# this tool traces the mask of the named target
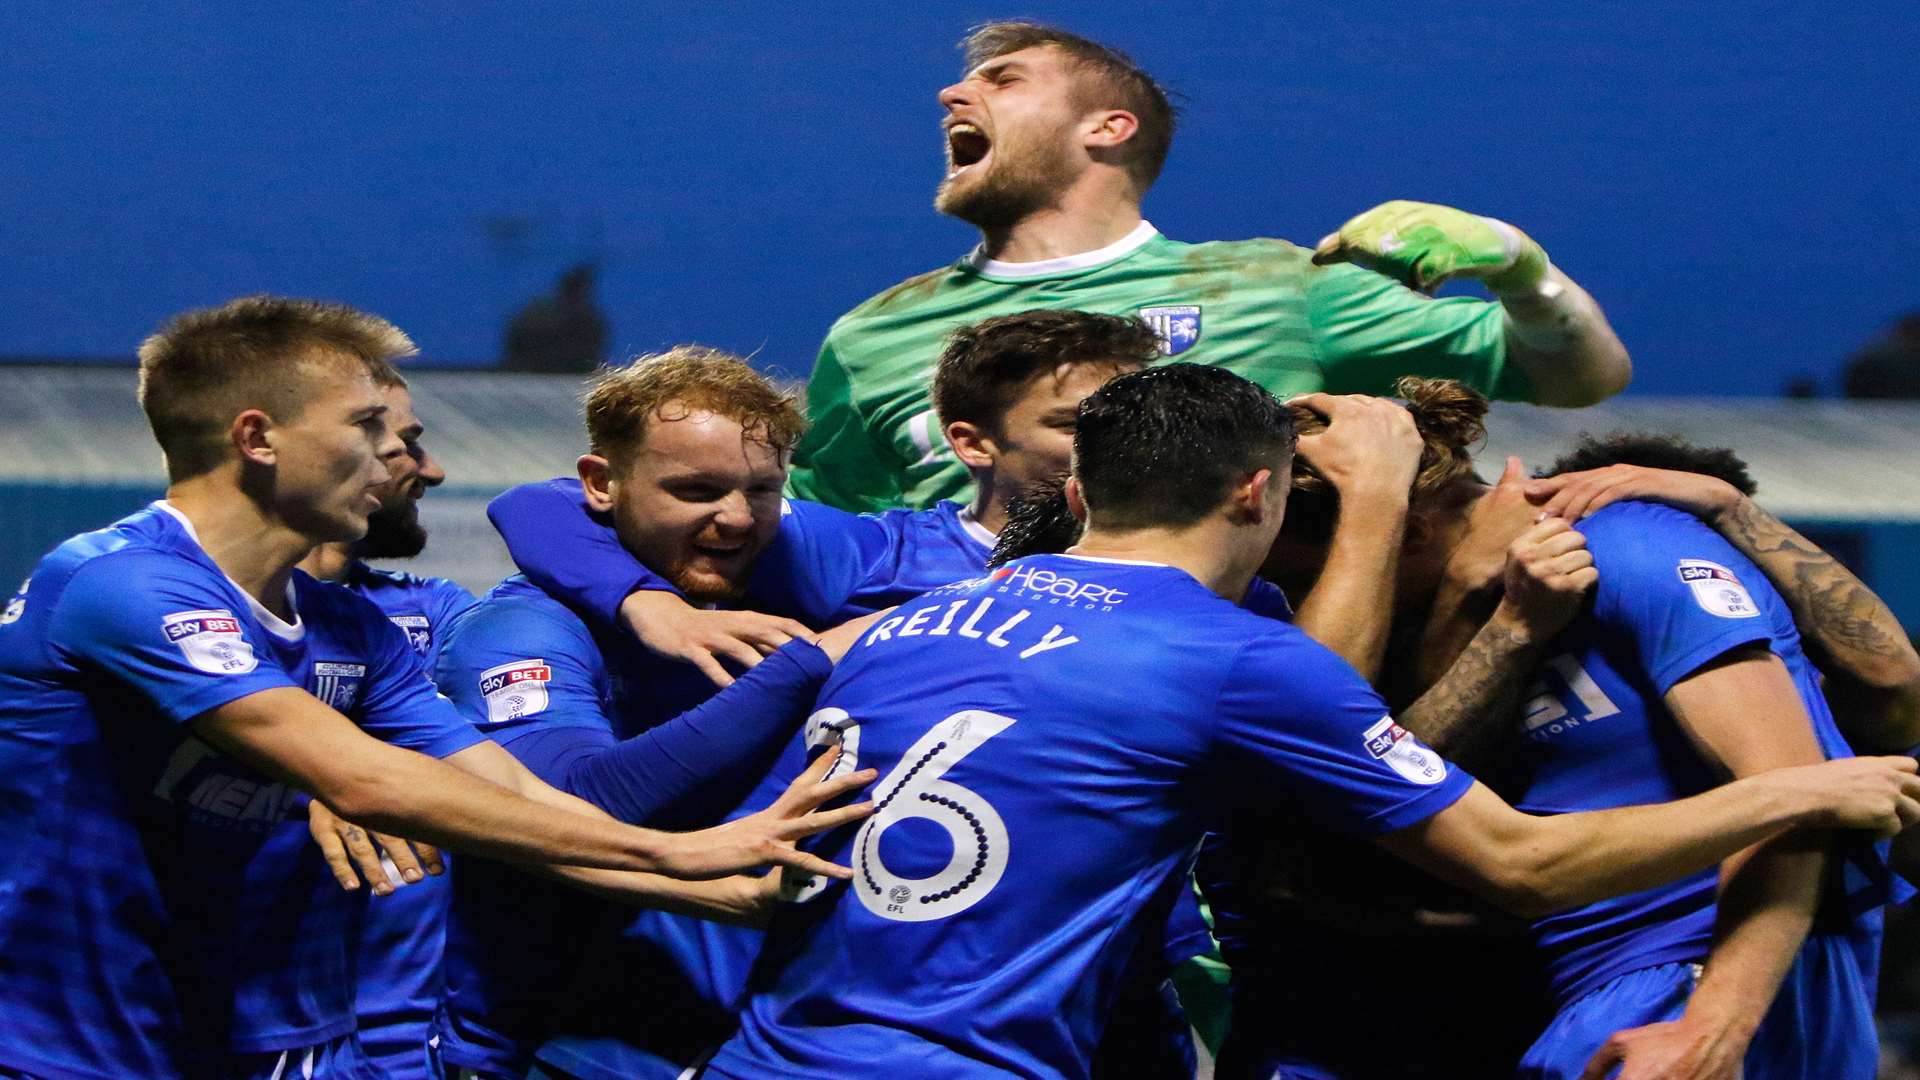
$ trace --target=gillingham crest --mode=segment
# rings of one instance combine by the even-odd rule
[[[1198,342],[1202,333],[1201,310],[1200,305],[1171,305],[1141,308],[1137,314],[1154,330],[1160,341],[1160,352],[1167,357],[1179,355]]]

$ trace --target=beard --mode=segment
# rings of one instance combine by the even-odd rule
[[[1073,164],[1060,138],[1036,139],[1023,146],[1015,139],[993,147],[991,159],[982,175],[955,174],[944,178],[933,201],[936,210],[982,229],[1004,228],[1056,203],[1060,192],[1074,180]]]
[[[714,569],[702,559],[697,566],[692,558],[672,566],[663,576],[692,604],[719,604],[735,602],[743,598],[746,592],[747,572],[740,573],[736,579]]]
[[[405,497],[396,505],[385,505],[369,516],[366,535],[353,545],[356,557],[373,559],[410,558],[419,555],[427,541],[427,531],[418,521],[418,501]]]

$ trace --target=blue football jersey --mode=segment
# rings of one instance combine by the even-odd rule
[[[814,883],[777,916],[755,970],[739,1031],[708,1068],[721,1077],[842,1077],[854,1061],[863,1074],[925,1077],[1081,1076],[1144,932],[1160,932],[1169,896],[1179,891],[1202,829],[1232,804],[1284,805],[1359,837],[1412,826],[1452,805],[1473,783],[1392,722],[1378,696],[1345,664],[1294,627],[1236,608],[1175,567],[1059,555],[1031,557],[911,601],[871,629],[834,671],[809,727],[836,730],[844,768],[877,767],[874,817],[822,840],[820,854],[855,868],[851,883]]]
[[[1740,645],[1762,643],[1786,664],[1827,757],[1850,756],[1819,687],[1819,674],[1804,654],[1789,608],[1761,572],[1712,529],[1690,515],[1665,506],[1632,501],[1608,505],[1579,524],[1600,574],[1591,607],[1551,644],[1514,753],[1520,778],[1510,796],[1517,807],[1530,813],[1553,814],[1669,801],[1697,794],[1722,782],[1702,759],[1663,703],[1664,694],[1707,662]],[[1558,1001],[1568,1003],[1624,972],[1666,963],[1700,961],[1711,947],[1718,873],[1709,869],[1667,885],[1594,903],[1539,920],[1533,925]],[[1854,900],[1835,899],[1834,912],[1876,906],[1889,882],[1873,844],[1848,840],[1836,882]]]
[[[386,897],[368,896],[359,936],[356,1005],[361,1044],[393,1080],[430,1080],[425,1050],[445,987],[442,964],[446,910],[451,898],[451,883],[444,874],[401,887]],[[355,560],[340,583],[375,604],[406,635],[416,655],[430,673],[436,646],[452,618],[474,603],[474,597],[456,582],[373,567]],[[451,855],[442,856],[451,868]]]
[[[266,689],[303,688],[386,741],[438,757],[477,743],[478,735],[436,694],[403,635],[363,598],[295,571],[287,589],[297,620],[284,623],[234,584],[203,551],[186,518],[159,502],[103,530],[74,537],[46,557],[0,617],[0,1017],[5,1017],[0,1066],[51,1077],[201,1076],[223,1056],[310,1046],[347,1034],[354,1026],[350,933],[357,897],[340,889],[307,833],[305,795],[195,739],[187,723],[207,711]]]

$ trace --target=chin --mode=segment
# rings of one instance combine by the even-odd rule
[[[747,590],[744,575],[738,580],[717,572],[705,569],[683,568],[671,576],[671,581],[688,601],[701,604],[734,602],[742,598]]]

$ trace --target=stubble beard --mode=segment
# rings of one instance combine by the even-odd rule
[[[419,555],[424,549],[428,537],[427,530],[418,522],[418,501],[407,499],[395,507],[383,507],[369,516],[365,535],[353,545],[354,554],[360,558],[379,559],[410,558]]]
[[[994,159],[979,178],[968,177],[966,186],[956,186],[952,176],[943,179],[934,199],[935,210],[985,230],[1010,227],[1036,212],[1055,205],[1061,193],[1075,177],[1067,153],[1057,147],[1023,147],[1013,144],[994,148]]]

